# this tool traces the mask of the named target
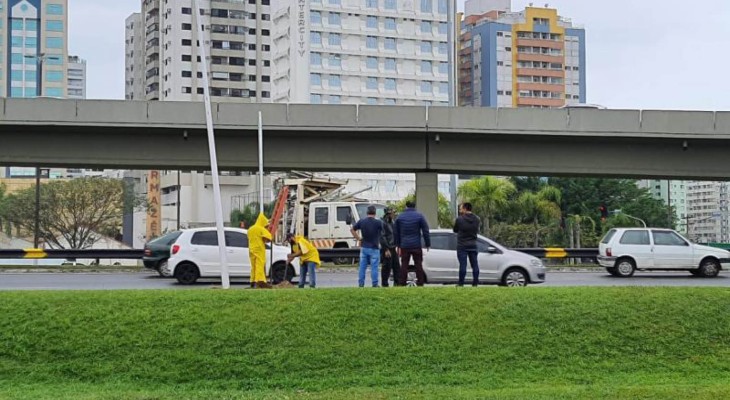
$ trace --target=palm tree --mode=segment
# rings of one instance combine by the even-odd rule
[[[536,193],[526,192],[520,195],[517,201],[520,210],[525,221],[532,224],[534,229],[534,247],[539,247],[539,243],[540,223],[552,221],[558,223],[561,215],[560,205],[561,197],[560,189],[550,186],[545,186]]]
[[[458,190],[458,195],[463,201],[472,203],[475,213],[481,217],[483,221],[482,228],[485,235],[489,236],[490,232],[490,222],[495,215],[506,209],[509,205],[509,198],[516,190],[514,184],[507,180],[488,176],[473,179],[461,185]]]

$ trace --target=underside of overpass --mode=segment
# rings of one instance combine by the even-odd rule
[[[263,114],[265,170],[272,171],[412,172],[417,174],[419,206],[434,223],[437,200],[435,173],[561,176],[583,176],[725,180],[730,174],[730,112],[708,112],[615,110],[556,110],[372,106],[341,106],[242,104],[214,104],[214,116],[219,169],[256,171],[258,165],[257,134],[258,112]],[[203,103],[197,103],[2,99],[0,118],[0,165],[90,168],[207,170],[209,163]]]

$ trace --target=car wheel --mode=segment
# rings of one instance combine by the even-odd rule
[[[699,268],[699,272],[700,276],[705,277],[717,277],[720,271],[720,266],[717,261],[710,259],[706,259],[708,260],[703,260]]]
[[[285,280],[289,282],[293,280],[295,273],[294,268],[290,265],[285,265],[282,261],[281,263],[277,263],[273,265],[273,277],[272,275],[273,284],[279,284]]]
[[[636,268],[634,261],[628,258],[618,259],[615,266],[616,274],[615,276],[620,277],[627,278],[633,276],[635,272]]]
[[[523,269],[519,268],[509,268],[504,274],[502,280],[502,286],[513,287],[523,287],[528,285],[529,279],[527,273]]]
[[[616,268],[617,267],[607,267],[605,268],[608,273],[613,276],[618,276],[618,274]]]
[[[176,267],[175,272],[175,277],[180,284],[189,285],[193,284],[199,279],[200,275],[199,270],[197,266],[191,263],[184,263]]]

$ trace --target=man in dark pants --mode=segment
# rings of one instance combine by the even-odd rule
[[[477,241],[477,237],[480,227],[480,219],[472,213],[472,205],[466,202],[461,205],[459,210],[460,216],[456,219],[453,230],[457,235],[457,256],[459,263],[459,286],[463,286],[465,282],[467,257],[471,266],[473,275],[472,286],[478,286],[479,280],[479,274]]]
[[[401,258],[400,273],[400,285],[406,286],[407,280],[411,256],[413,259],[417,277],[417,285],[422,287],[425,283],[425,275],[422,264],[423,260],[422,239],[427,252],[431,247],[429,228],[428,224],[424,216],[420,212],[416,211],[414,202],[410,201],[406,203],[406,209],[396,220],[394,233],[396,245]]]
[[[381,237],[381,259],[382,263],[381,276],[382,286],[387,287],[389,286],[389,281],[392,269],[394,281],[394,286],[398,286],[399,276],[399,259],[395,243],[394,230],[394,220],[395,212],[393,208],[385,208],[385,214],[382,219],[383,225],[383,234]]]

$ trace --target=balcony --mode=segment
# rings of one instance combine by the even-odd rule
[[[557,108],[565,105],[565,100],[563,99],[544,98],[524,97],[518,97],[517,102],[517,106],[527,106],[550,107]]]
[[[527,68],[520,68],[518,67],[517,71],[517,75],[526,76],[541,76],[562,78],[566,77],[563,69],[549,69]]]
[[[564,50],[564,42],[562,41],[545,40],[539,39],[525,39],[517,38],[517,47],[523,47],[521,46],[530,47],[542,47],[546,48]]]

